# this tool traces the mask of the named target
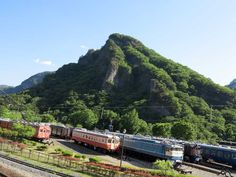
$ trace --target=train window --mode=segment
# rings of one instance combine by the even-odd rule
[[[111,139],[108,139],[108,143],[111,143]]]
[[[230,154],[229,153],[225,153],[224,156],[224,158],[229,159],[230,158]]]
[[[182,148],[171,148],[171,151],[182,151]]]
[[[216,151],[214,150],[211,151],[211,156],[216,156]]]
[[[217,157],[223,157],[223,152],[219,151],[217,153]]]

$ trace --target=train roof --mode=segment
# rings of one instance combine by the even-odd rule
[[[76,128],[72,131],[87,133],[88,134],[99,136],[110,138],[114,137],[119,138],[118,136],[110,134],[100,132],[96,131],[92,131],[82,128],[80,129]]]
[[[50,126],[54,126],[58,127],[69,128],[63,124],[51,123],[50,122]]]
[[[236,152],[236,149],[234,148],[229,147],[231,146],[224,146],[220,145],[216,146],[217,145],[202,144],[198,144],[199,146],[204,147],[212,148],[217,149],[229,151],[233,151]]]
[[[181,148],[183,147],[178,144],[176,144],[170,141],[158,140],[154,139],[151,137],[136,135],[125,135],[125,140],[126,138],[130,139],[134,139],[132,140],[148,143],[153,143],[162,145],[167,146],[179,148]]]

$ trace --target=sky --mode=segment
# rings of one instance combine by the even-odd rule
[[[119,33],[129,35],[135,37],[148,47],[153,49],[160,54],[181,64],[187,66],[221,85],[229,84],[236,76],[236,4],[236,0],[126,0],[49,0],[40,0],[36,1],[28,0],[6,0],[0,2],[0,85],[6,85],[15,86],[20,84],[24,80],[37,73],[45,71],[54,71],[66,64],[73,62],[77,62],[81,55],[85,55],[88,49],[92,48],[97,49],[104,45],[110,34],[115,33]]]

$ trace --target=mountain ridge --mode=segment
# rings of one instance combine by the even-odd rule
[[[7,94],[18,93],[31,88],[31,87],[35,86],[43,81],[44,77],[49,74],[54,73],[52,72],[47,71],[39,73],[38,73],[34,75],[23,81],[22,82],[21,84],[15,87],[9,86],[2,87],[2,93],[0,93],[1,94],[5,94],[3,93]]]

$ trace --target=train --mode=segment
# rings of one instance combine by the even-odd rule
[[[75,141],[77,143],[83,143],[83,144],[92,146],[95,149],[101,149],[105,151],[114,152],[119,150],[120,146],[120,138],[117,136],[109,134],[99,132],[91,131],[84,129],[73,129],[71,139]]]
[[[234,148],[222,146],[217,146],[205,144],[199,144],[201,151],[201,153],[203,160],[207,161],[208,160],[212,160],[216,162],[232,166],[233,169],[236,169],[236,149]]]
[[[0,118],[0,127],[3,128],[8,129],[12,129],[14,123],[19,123],[33,127],[35,130],[35,134],[31,137],[40,141],[42,141],[49,140],[51,133],[51,129],[49,124],[47,123],[37,123],[33,122],[19,121],[14,121],[10,119],[8,119]]]
[[[68,127],[62,124],[57,124],[51,123],[50,125],[51,131],[51,135],[53,135],[53,136],[62,138],[66,139],[70,139],[72,135],[73,129],[75,128],[71,127]]]
[[[183,158],[183,147],[179,145],[171,143],[172,142],[166,141],[161,141],[155,140],[149,137],[140,136],[134,135],[125,135],[123,141],[123,145],[125,149],[133,151],[144,154],[160,159],[168,160],[174,162],[174,163],[181,162],[182,162]]]

